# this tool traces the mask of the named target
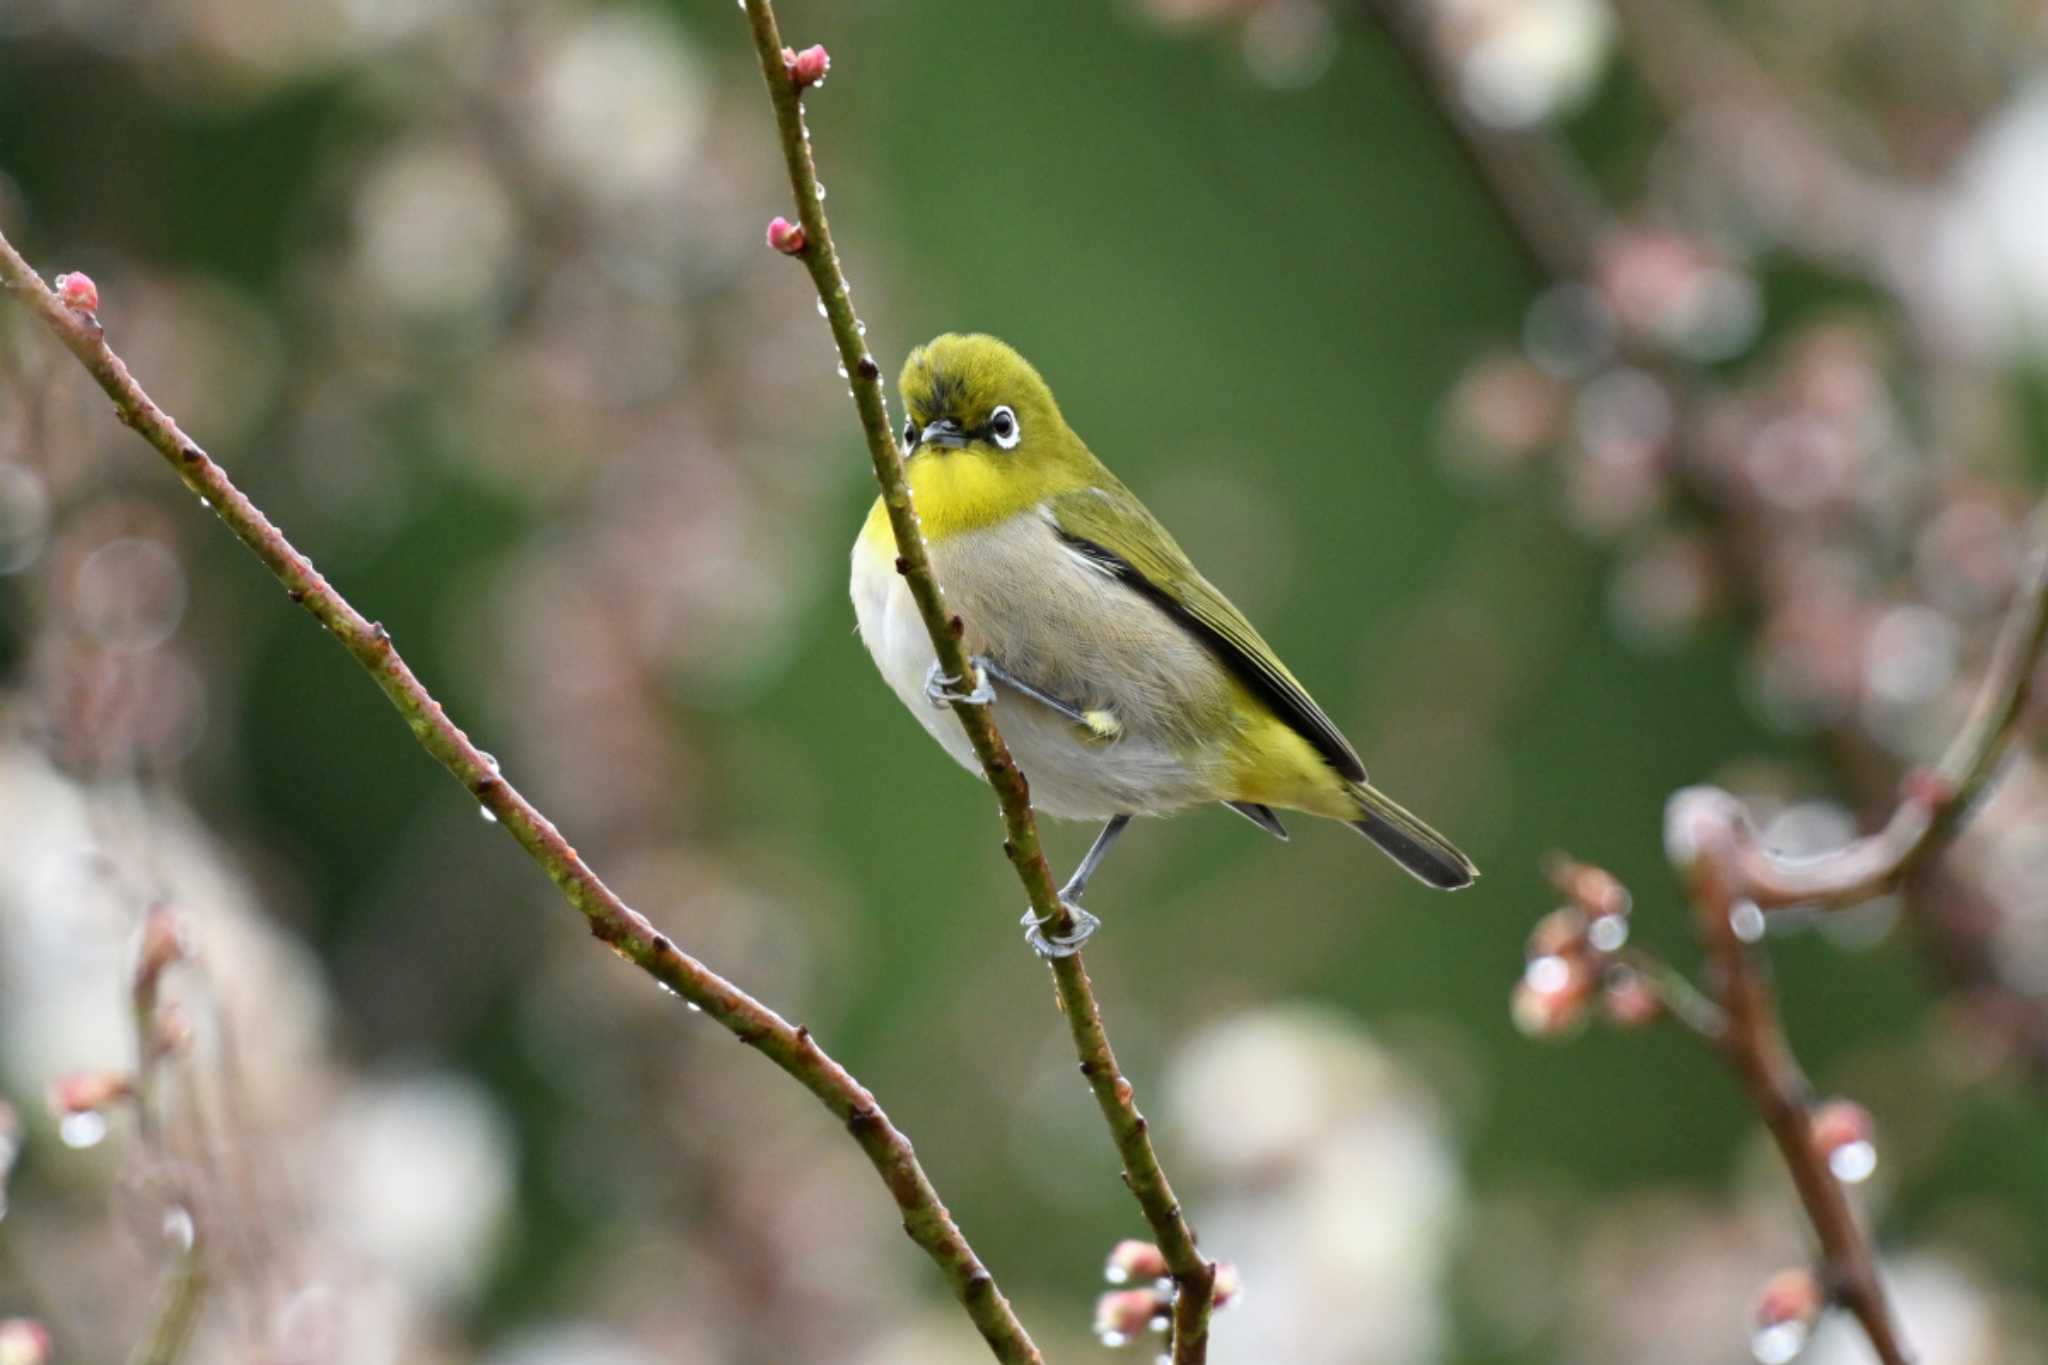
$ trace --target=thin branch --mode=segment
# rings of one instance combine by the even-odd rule
[[[155,1195],[163,1210],[163,1234],[172,1251],[161,1277],[155,1314],[147,1331],[130,1355],[130,1365],[170,1365],[182,1356],[206,1300],[209,1278],[191,1173],[173,1152],[167,1131],[163,1091],[164,1073],[178,1043],[160,1006],[163,975],[182,954],[177,919],[168,906],[158,903],[145,908],[138,936],[139,948],[131,988],[131,1013],[138,1051],[132,1098],[137,1118],[144,1187]]]
[[[1997,774],[2032,694],[2048,638],[2048,505],[2034,517],[2037,531],[1969,718],[1933,771],[1907,778],[1905,796],[1883,829],[1827,854],[1795,861],[1768,852],[1743,828],[1734,850],[1746,894],[1764,909],[1794,906],[1829,909],[1847,907],[1889,889],[1942,848]]]
[[[904,1214],[904,1229],[939,1267],[999,1361],[1036,1362],[1041,1358],[991,1277],[953,1222],[904,1135],[891,1124],[871,1093],[815,1043],[809,1034],[687,954],[611,891],[543,814],[521,794],[453,721],[403,660],[386,630],[357,611],[192,439],[144,391],[108,345],[95,315],[68,306],[0,235],[0,286],[13,292],[77,358],[112,401],[117,416],[156,448],[187,488],[206,501],[234,535],[261,560],[287,591],[370,674],[425,750],[455,776],[544,871],[602,941],[789,1073],[846,1124]]]
[[[171,1365],[183,1355],[203,1305],[207,1283],[199,1237],[195,1232],[185,1246],[178,1250],[164,1272],[155,1313],[150,1329],[129,1356],[129,1365]]]
[[[1624,949],[1615,955],[1615,961],[1640,977],[1667,1015],[1703,1041],[1717,1048],[1723,1045],[1728,1031],[1728,1015],[1715,1001],[1700,991],[1683,973],[1656,954],[1636,949]]]
[[[960,679],[973,675],[961,639],[965,623],[944,602],[912,504],[902,458],[893,440],[878,365],[867,350],[824,215],[799,87],[787,67],[771,0],[746,0],[746,9],[763,77],[774,111],[804,241],[795,254],[810,273],[850,382],[856,409],[898,549],[898,564],[928,632],[942,672]],[[1215,1266],[1203,1258],[1150,1141],[1147,1122],[1135,1106],[1132,1087],[1118,1068],[1080,953],[1050,963],[1080,1065],[1123,1159],[1125,1181],[1138,1201],[1177,1286],[1173,1359],[1177,1365],[1198,1365],[1206,1356],[1206,1324],[1213,1298]],[[1031,811],[1027,785],[996,727],[989,707],[955,703],[954,710],[999,801],[1006,834],[1005,851],[1025,888],[1031,908],[1055,938],[1073,932],[1073,918],[1059,897]]]
[[[1779,1149],[1823,1251],[1823,1283],[1855,1315],[1883,1365],[1910,1365],[1910,1357],[1894,1323],[1869,1240],[1812,1132],[1810,1088],[1787,1043],[1766,969],[1739,924],[1745,912],[1761,921],[1761,912],[1749,901],[1738,857],[1740,805],[1722,793],[1692,793],[1673,800],[1673,819],[1690,822],[1682,835],[1693,851],[1693,901],[1728,1024],[1720,1048]]]

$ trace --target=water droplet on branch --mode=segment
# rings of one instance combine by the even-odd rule
[[[59,1123],[59,1139],[66,1145],[75,1149],[86,1149],[97,1145],[107,1135],[108,1125],[105,1116],[97,1110],[83,1110],[65,1116]]]

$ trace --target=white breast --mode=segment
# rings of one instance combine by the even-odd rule
[[[1017,676],[1063,701],[1112,711],[1124,729],[1115,741],[1096,741],[1065,715],[999,686],[996,722],[1030,783],[1034,808],[1063,818],[1102,820],[1119,813],[1156,814],[1225,797],[1219,746],[1203,742],[1188,713],[1224,685],[1221,671],[1209,654],[1158,608],[1059,542],[1047,517],[1033,511],[987,529],[951,536],[932,546],[933,564],[953,606],[967,621],[969,649],[995,659]],[[864,538],[853,547],[851,591],[862,637],[884,678],[920,723],[965,767],[980,770],[970,744],[953,713],[929,705],[923,689],[935,656],[907,586],[894,567],[893,545]]]

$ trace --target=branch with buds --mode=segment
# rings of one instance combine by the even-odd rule
[[[95,283],[80,273],[61,276],[61,288],[51,289],[4,236],[0,236],[0,288],[12,293],[75,356],[112,402],[116,417],[148,441],[178,477],[275,576],[291,601],[307,612],[369,673],[424,749],[455,777],[552,880],[599,940],[761,1053],[810,1091],[849,1130],[901,1211],[906,1232],[936,1265],[1000,1361],[1033,1363],[1041,1358],[990,1275],[958,1229],[904,1136],[890,1121],[872,1094],[815,1042],[806,1026],[795,1025],[685,952],[612,891],[554,825],[458,727],[401,656],[386,629],[360,613],[146,392],[105,340]],[[135,1093],[136,1077],[102,1075],[67,1081],[51,1099],[64,1122],[104,1125],[101,1108]],[[202,1288],[194,1262],[192,1276],[169,1282],[159,1325],[173,1337],[190,1326],[177,1317]],[[163,943],[144,931],[144,961]]]
[[[868,352],[825,217],[804,112],[804,60],[819,47],[797,54],[783,47],[771,0],[744,0],[798,211],[795,225],[777,217],[768,228],[769,246],[802,262],[810,274],[839,352],[899,552],[898,563],[933,645],[942,673],[955,679],[974,676],[961,641],[965,622],[946,607],[911,500],[903,459],[894,441],[878,364]],[[1156,1239],[1174,1287],[1171,1360],[1177,1365],[1198,1365],[1205,1357],[1218,1268],[1202,1256],[1149,1137],[1148,1123],[1135,1105],[1133,1085],[1120,1073],[1082,956],[1077,953],[1049,960],[1057,994],[1085,1076],[1124,1163],[1124,1178]],[[1028,788],[987,707],[956,700],[953,706],[1000,804],[1006,835],[1004,849],[1025,889],[1032,911],[1052,939],[1070,937],[1076,927],[1046,860],[1031,809]]]
[[[1753,1349],[1764,1365],[1779,1365],[1796,1355],[1822,1309],[1831,1301],[1855,1314],[1883,1365],[1906,1365],[1910,1358],[1891,1313],[1869,1239],[1844,1189],[1868,1177],[1875,1165],[1874,1124],[1865,1108],[1844,1098],[1816,1102],[1785,1036],[1760,947],[1773,909],[1846,907],[1884,891],[1941,850],[1998,771],[2031,695],[2048,641],[2048,531],[2043,531],[2003,626],[1969,719],[1933,773],[1909,775],[1900,804],[1881,830],[1825,855],[1793,861],[1763,848],[1740,801],[1722,790],[1695,787],[1676,793],[1666,808],[1665,847],[1686,884],[1710,967],[1704,991],[1655,956],[1627,948],[1631,896],[1618,880],[1601,868],[1559,858],[1550,876],[1567,903],[1540,920],[1529,940],[1525,970],[1511,997],[1515,1019],[1532,1036],[1563,1036],[1580,1026],[1597,996],[1609,1021],[1628,1029],[1667,1015],[1706,1041],[1732,1070],[1780,1150],[1821,1248],[1818,1270],[1790,1270],[1773,1279],[1759,1300]]]

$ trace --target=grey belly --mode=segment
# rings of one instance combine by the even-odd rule
[[[995,720],[1031,785],[1033,807],[1057,817],[1103,820],[1120,813],[1157,814],[1224,798],[1227,776],[1221,739],[1197,719],[1214,711],[1228,680],[1211,655],[1149,601],[1066,551],[1042,518],[1030,513],[994,528],[947,538],[932,547],[934,566],[949,598],[968,624],[968,646],[1041,691],[1085,709],[1106,709],[1123,727],[1115,740],[1099,741],[1057,711],[999,685]],[[907,588],[891,566],[864,563],[856,552],[853,592],[862,635],[888,682],[921,723],[966,767],[979,768],[956,717],[927,703],[922,688],[934,655]]]

